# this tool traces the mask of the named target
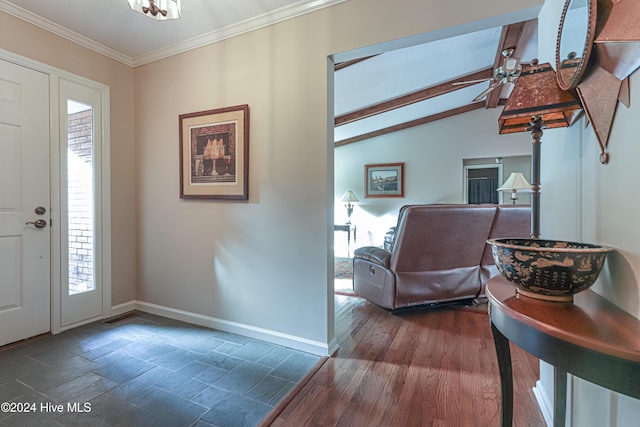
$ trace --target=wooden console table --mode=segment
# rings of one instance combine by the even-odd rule
[[[512,342],[531,354],[554,366],[555,393],[554,412],[554,426],[565,426],[567,373],[617,392],[640,399],[640,321],[589,289],[576,295],[573,303],[548,302],[517,295],[513,284],[500,276],[490,280],[486,288],[489,305],[490,320],[498,361],[501,382],[502,398],[501,426],[511,426],[513,415],[513,381],[509,342]]]

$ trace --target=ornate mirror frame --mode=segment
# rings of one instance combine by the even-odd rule
[[[595,34],[597,17],[597,0],[566,0],[560,20],[556,45],[556,65],[558,85],[564,90],[575,89],[579,83],[588,65]],[[579,13],[571,13],[578,10],[582,3],[587,9],[586,16],[577,16]],[[584,40],[574,41],[572,36],[577,33],[580,38],[584,33]],[[575,43],[569,47],[568,42]],[[576,19],[585,18],[577,22]]]

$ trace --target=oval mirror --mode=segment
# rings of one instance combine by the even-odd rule
[[[564,90],[572,89],[577,86],[587,66],[594,38],[597,14],[597,0],[566,0],[560,20],[556,46],[556,67],[558,84]]]

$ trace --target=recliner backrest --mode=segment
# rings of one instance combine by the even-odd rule
[[[433,270],[444,270],[468,266],[480,265],[486,241],[489,235],[497,210],[497,205],[411,205],[401,209],[390,261],[390,268],[397,272],[405,272]]]
[[[528,238],[530,235],[531,221],[531,207],[528,205],[501,205],[498,208],[489,238]],[[488,243],[485,247],[482,260],[480,265],[488,265],[492,266],[495,264],[493,259],[491,247]]]

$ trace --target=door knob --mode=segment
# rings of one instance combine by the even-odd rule
[[[26,222],[25,225],[33,224],[36,228],[40,229],[45,228],[47,224],[45,220],[41,219],[39,219],[33,222]]]

